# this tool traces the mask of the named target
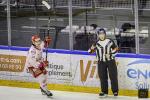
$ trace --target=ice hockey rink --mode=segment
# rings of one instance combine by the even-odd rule
[[[105,98],[101,98],[96,94],[86,93],[72,92],[60,91],[56,91],[52,90],[52,92],[54,95],[53,97],[49,98],[46,96],[41,94],[40,90],[38,89],[34,89],[22,88],[12,87],[0,86],[0,100],[47,100],[51,99],[56,100],[97,100],[101,99],[106,100],[138,100],[138,97],[134,97],[122,96],[115,97],[111,95],[109,95],[109,96]],[[150,99],[141,99],[144,100],[150,100]]]
[[[0,100],[140,100],[150,100],[150,0],[0,0]],[[53,94],[52,98],[45,95],[42,95],[40,88],[44,90],[48,88]],[[110,93],[107,97],[101,97],[98,95],[99,91],[107,92]],[[118,94],[117,98],[112,94],[117,92]],[[140,97],[146,97],[144,98],[138,98]]]

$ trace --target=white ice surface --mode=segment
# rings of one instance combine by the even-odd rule
[[[0,86],[0,100],[48,100],[52,99],[53,100],[138,100],[138,98],[137,97],[133,97],[121,96],[115,97],[110,95],[106,98],[100,98],[98,95],[98,94],[85,93],[75,92],[57,91],[53,91],[55,90],[50,91],[54,94],[53,98],[49,98],[46,96],[41,94],[40,90],[38,89],[34,89],[22,88],[12,87]],[[149,100],[150,100],[150,99],[146,99]]]

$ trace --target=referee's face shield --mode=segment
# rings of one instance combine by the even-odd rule
[[[103,41],[104,40],[106,39],[106,35],[105,31],[98,31],[98,33],[97,34],[99,39]]]

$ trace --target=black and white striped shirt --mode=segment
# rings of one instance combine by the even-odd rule
[[[113,53],[114,55],[117,51],[116,49],[117,47],[117,46],[114,42],[114,41],[110,39],[106,39],[103,41],[100,40],[96,42],[98,43],[95,44],[95,49],[94,49],[96,52],[96,56],[99,61],[108,61],[114,59]],[[106,57],[106,54],[111,55],[108,57]]]

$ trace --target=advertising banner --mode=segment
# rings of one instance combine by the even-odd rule
[[[52,53],[48,54],[48,56],[49,66],[47,67],[48,75],[48,79],[49,83],[65,84],[72,84],[72,66],[70,64],[71,60],[70,59],[71,55],[69,54],[61,54],[55,53]]]
[[[119,70],[120,77],[121,76],[122,76],[119,80],[123,83],[119,84],[121,85],[121,88],[137,90],[138,89],[150,89],[150,59],[138,58],[118,58],[119,66],[118,64]],[[123,77],[121,74],[125,75]]]
[[[48,74],[48,83],[59,84],[70,85],[77,86],[96,87],[100,87],[100,83],[97,71],[97,61],[95,56],[93,55],[72,54],[56,53],[48,53],[48,57],[49,65],[47,68]],[[140,88],[150,88],[150,59],[145,58],[123,57],[116,57],[116,62],[118,70],[118,74],[119,88],[122,89],[136,90]],[[29,82],[36,81],[32,76],[30,73],[27,73],[24,67],[26,58],[27,51],[22,51],[20,52],[12,50],[9,51],[9,56],[7,51],[3,50],[1,51],[3,51],[0,55],[0,79],[23,80],[24,82],[24,80]],[[110,79],[109,81],[109,87],[110,85]]]
[[[4,71],[15,72],[22,72],[24,68],[25,64],[26,57],[24,56],[12,55],[8,55],[0,54],[0,71]]]

